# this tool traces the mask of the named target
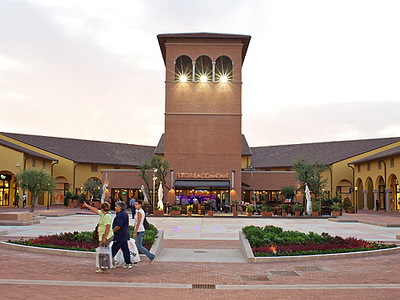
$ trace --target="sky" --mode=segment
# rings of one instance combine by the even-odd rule
[[[180,0],[0,0],[0,132],[8,132],[117,142],[156,146],[164,129],[165,87],[165,68],[156,35],[162,33],[206,32],[241,34],[251,35],[251,40],[242,70],[242,130],[250,146],[263,146],[400,136],[400,8],[400,1],[370,0],[273,0],[269,1],[215,0],[198,1]]]

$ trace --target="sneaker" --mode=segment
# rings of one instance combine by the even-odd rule
[[[129,269],[133,268],[132,267],[132,264],[124,264],[123,267]]]
[[[104,269],[100,269],[102,268],[98,269],[94,272],[99,273],[104,273],[107,271]]]

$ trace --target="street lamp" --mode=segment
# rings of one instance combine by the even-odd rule
[[[153,211],[155,208],[155,183],[157,179],[156,174],[158,170],[155,168],[153,168],[153,194],[152,196],[153,200],[152,198],[153,206]]]
[[[359,187],[355,186],[355,209],[357,214],[357,195],[358,197],[357,192],[358,188]]]

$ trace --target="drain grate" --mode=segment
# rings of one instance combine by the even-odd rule
[[[203,251],[199,250],[200,251],[194,251],[194,253],[207,253],[207,251]]]
[[[277,276],[301,276],[295,271],[268,271],[272,274],[270,275]]]
[[[214,289],[217,287],[213,284],[192,284],[192,289]]]
[[[270,281],[270,278],[266,275],[241,275],[239,276],[242,281]]]
[[[295,266],[295,269],[299,271],[325,271],[319,266]]]

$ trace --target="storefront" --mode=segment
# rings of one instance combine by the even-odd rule
[[[0,176],[0,206],[9,206],[11,205],[14,198],[14,197],[10,196],[13,194],[11,194],[14,190],[11,185],[12,183],[12,175],[1,173]]]

